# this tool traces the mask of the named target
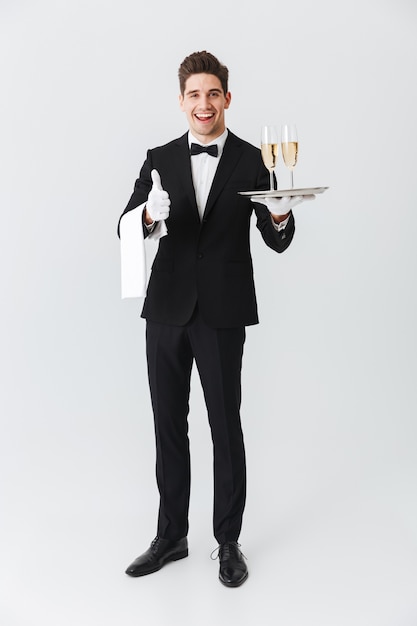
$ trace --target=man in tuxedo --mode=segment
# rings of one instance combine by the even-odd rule
[[[246,326],[258,323],[249,234],[252,212],[256,214],[256,224],[266,244],[280,254],[291,244],[295,229],[292,207],[302,201],[304,197],[262,200],[240,195],[239,191],[268,189],[269,177],[258,149],[234,135],[225,127],[225,112],[232,102],[228,86],[228,69],[211,54],[205,51],[189,55],[179,67],[180,105],[187,118],[190,131],[178,139],[149,151],[123,215],[131,210],[143,211],[143,228],[145,237],[166,225],[167,235],[160,238],[141,316],[145,318],[148,373],[155,425],[157,482],[160,496],[157,535],[146,552],[137,558],[125,571],[129,576],[140,576],[157,571],[166,563],[187,557],[188,510],[190,490],[190,464],[187,416],[192,365],[195,360],[204,393],[213,443],[214,465],[214,500],[213,531],[219,544],[220,580],[226,586],[237,587],[247,579],[248,571],[238,540],[241,529],[246,493],[245,451],[240,418],[241,390],[241,368]]]

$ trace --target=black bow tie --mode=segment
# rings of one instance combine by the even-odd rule
[[[218,157],[218,146],[216,145],[203,146],[203,145],[192,143],[191,146],[190,151],[190,155],[196,155],[205,152],[214,157]]]

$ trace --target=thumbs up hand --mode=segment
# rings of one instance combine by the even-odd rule
[[[155,168],[151,172],[151,176],[153,184],[152,188],[148,196],[146,207],[147,212],[153,221],[159,221],[167,219],[169,217],[170,205],[170,201],[168,193],[162,188],[161,179],[159,173]]]

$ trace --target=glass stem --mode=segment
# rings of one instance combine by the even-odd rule
[[[274,190],[274,184],[273,175],[273,171],[270,171],[270,189],[271,191]]]
[[[293,190],[294,186],[293,175],[293,170],[291,170],[291,187]]]

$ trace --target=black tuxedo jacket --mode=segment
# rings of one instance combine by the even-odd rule
[[[150,171],[155,168],[160,174],[163,188],[169,193],[171,204],[170,215],[166,221],[168,235],[160,239],[141,316],[153,322],[175,325],[185,325],[190,318],[197,302],[203,319],[210,327],[221,328],[244,326],[258,323],[258,319],[249,236],[251,215],[255,210],[258,227],[266,244],[277,252],[283,252],[289,245],[296,230],[292,213],[286,228],[278,232],[273,226],[270,214],[266,207],[238,194],[238,191],[263,190],[269,188],[269,176],[258,149],[229,132],[208,198],[202,222],[199,216],[193,186],[187,134],[163,146],[148,151],[146,160],[135,183],[134,191],[123,214],[145,202],[152,185]]]

